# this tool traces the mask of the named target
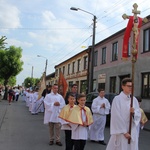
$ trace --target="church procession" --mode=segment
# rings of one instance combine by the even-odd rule
[[[132,33],[132,39],[131,61],[128,63],[131,69],[130,76],[129,74],[121,76],[120,81],[120,85],[118,82],[118,87],[120,86],[120,91],[117,92],[113,90],[113,84],[110,88],[113,91],[109,91],[114,94],[112,100],[106,97],[108,86],[105,86],[103,81],[107,82],[105,74],[103,78],[101,75],[100,84],[90,80],[93,76],[92,63],[89,69],[88,83],[86,88],[82,91],[83,86],[86,86],[73,81],[73,77],[67,77],[64,75],[64,71],[59,70],[59,65],[54,67],[58,67],[57,78],[53,78],[52,82],[47,84],[46,74],[47,64],[47,58],[46,61],[46,66],[39,83],[33,87],[22,87],[20,91],[19,87],[15,89],[15,100],[12,99],[14,94],[10,95],[14,88],[10,88],[8,92],[8,102],[4,99],[0,101],[0,150],[38,150],[42,149],[47,150],[92,150],[90,149],[99,150],[149,150],[150,145],[149,141],[150,135],[150,124],[149,117],[142,107],[143,101],[141,96],[135,94],[136,86],[135,80],[137,80],[136,69],[138,58],[139,41],[140,37],[140,31],[142,24],[148,22],[148,18],[141,18],[137,16],[141,13],[138,9],[138,5],[135,3],[132,10],[133,16],[128,16],[127,14],[123,14],[123,19],[128,19],[128,23],[124,33],[122,53],[122,61],[127,62],[129,55],[129,40]],[[91,99],[91,104],[89,108],[87,94],[93,94]],[[144,85],[146,81],[142,77]],[[94,96],[94,91],[98,95]]]
[[[0,149],[17,150],[35,149],[38,150],[43,149],[47,150],[49,149],[53,150],[57,149],[76,150],[82,150],[84,149],[89,150],[93,148],[95,149],[108,150],[106,149],[115,150],[117,149],[122,150],[139,150],[137,149],[145,150],[149,150],[150,127],[148,131],[144,130],[145,126],[149,126],[150,124],[145,115],[141,112],[139,107],[140,101],[138,98],[133,97],[133,108],[129,109],[130,105],[130,96],[132,84],[132,80],[129,78],[125,78],[122,82],[122,87],[123,91],[119,95],[114,98],[113,103],[111,107],[111,122],[110,127],[105,127],[106,121],[106,117],[110,112],[110,104],[108,100],[104,97],[105,93],[104,89],[99,89],[99,95],[94,99],[90,110],[89,108],[85,106],[86,98],[85,94],[81,94],[77,93],[77,85],[73,84],[70,91],[66,93],[65,97],[64,99],[62,95],[58,94],[58,85],[48,86],[44,89],[40,89],[43,86],[37,87],[33,90],[29,89],[24,90],[22,96],[20,96],[19,101],[14,101],[9,106],[8,101],[2,100],[0,107],[0,111],[4,110],[4,114],[0,113]],[[129,121],[129,113],[127,110],[130,110],[134,116],[132,119],[132,125],[131,134],[128,133]],[[130,144],[127,142],[130,138]],[[137,98],[139,102],[138,105]]]

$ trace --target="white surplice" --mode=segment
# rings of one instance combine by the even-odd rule
[[[44,124],[48,124],[50,122],[56,123],[60,123],[61,121],[62,120],[58,117],[61,110],[65,105],[65,101],[63,97],[59,94],[57,93],[58,94],[54,94],[52,91],[49,95],[48,93],[44,99],[45,110],[44,117]],[[54,104],[55,102],[59,102],[60,104],[60,106],[55,106]]]
[[[91,109],[92,107],[93,117],[94,123],[91,125],[90,130],[90,140],[99,141],[103,141],[104,139],[104,132],[106,121],[106,115],[109,114],[110,110],[110,104],[108,100],[104,97],[102,98],[99,96],[93,100],[92,106]],[[105,106],[105,108],[101,108],[101,106],[104,102]]]
[[[111,113],[111,119],[110,132],[111,136],[107,147],[106,150],[138,150],[138,136],[137,129],[136,129],[140,121],[141,115],[138,102],[136,98],[134,97],[133,96],[133,101],[134,115],[132,118],[131,136],[131,140],[129,145],[128,142],[129,141],[125,138],[124,134],[128,132],[129,130],[130,111],[131,98],[123,93],[122,91],[118,96],[115,97],[112,104]]]
[[[70,123],[72,132],[72,136],[71,139],[76,140],[87,140],[88,138],[88,127],[83,126],[76,124]],[[81,116],[84,123],[86,120],[86,115],[83,109],[82,111],[82,115]]]

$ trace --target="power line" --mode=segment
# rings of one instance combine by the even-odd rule
[[[82,29],[86,30],[89,28],[30,28],[32,27],[28,28],[24,27],[25,28],[13,28],[9,27],[11,28],[7,27],[9,28],[4,27],[0,27],[0,29],[8,30],[12,30],[10,29],[15,30],[13,29],[20,30],[77,30],[81,29],[84,30]]]

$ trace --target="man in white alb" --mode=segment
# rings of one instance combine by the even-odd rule
[[[47,94],[44,100],[45,109],[44,120],[44,124],[49,124],[49,126],[50,140],[49,145],[53,145],[54,143],[54,127],[55,129],[55,135],[56,145],[61,146],[62,146],[62,143],[60,141],[61,122],[61,119],[58,117],[61,110],[65,105],[65,101],[63,97],[59,94],[58,93],[58,85],[56,84],[54,84],[52,88],[52,92],[49,94]]]
[[[111,111],[111,117],[110,132],[111,136],[108,144],[106,150],[138,150],[138,136],[137,127],[140,121],[141,115],[138,102],[136,98],[134,96],[133,99],[133,107],[130,107],[131,101],[131,97],[130,97],[132,89],[132,80],[129,78],[124,78],[122,81],[122,87],[123,91],[117,96],[113,99]],[[132,117],[131,134],[129,134],[129,127],[130,117],[130,113],[132,113]],[[128,144],[128,140],[130,139],[130,144]]]

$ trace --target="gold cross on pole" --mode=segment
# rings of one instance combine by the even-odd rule
[[[135,68],[134,70],[135,65],[134,65],[136,61],[137,57],[138,38],[139,36],[140,28],[142,25],[142,21],[145,22],[149,21],[146,19],[148,18],[144,18],[144,19],[137,16],[137,15],[141,13],[139,12],[141,11],[137,10],[138,5],[135,3],[133,6],[134,9],[132,10],[133,16],[129,16],[125,14],[122,15],[123,19],[129,19],[129,22],[125,32],[128,32],[124,34],[128,36],[127,37],[125,35],[124,38],[126,37],[126,38],[127,40],[124,39],[125,42],[124,47],[124,54],[128,53],[127,52],[127,43],[130,35],[131,29],[133,32],[133,37],[132,54],[132,87],[131,98],[131,102],[130,107],[133,107],[133,103],[134,87],[134,76]],[[132,119],[133,114],[131,112],[130,114],[129,131],[128,133],[131,135]],[[129,139],[128,142],[129,145],[131,140],[131,139]],[[127,56],[126,54],[125,56]]]

